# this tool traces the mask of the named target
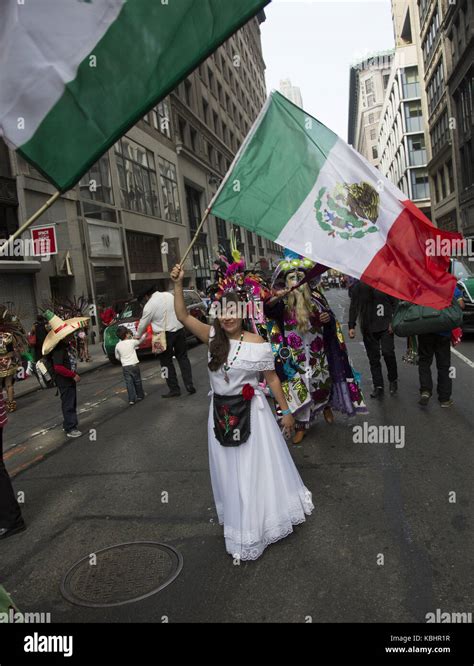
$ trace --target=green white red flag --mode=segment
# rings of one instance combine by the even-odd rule
[[[210,206],[212,214],[249,229],[319,263],[360,279],[378,289],[404,300],[441,309],[451,303],[456,281],[448,272],[449,256],[433,253],[432,248],[460,239],[461,235],[441,231],[394,185],[357,152],[326,127],[275,91],[270,97],[248,136]]]

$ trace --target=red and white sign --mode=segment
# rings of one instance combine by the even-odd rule
[[[58,253],[56,233],[55,226],[36,226],[31,229],[31,233],[34,250],[33,256],[37,256],[54,255]]]

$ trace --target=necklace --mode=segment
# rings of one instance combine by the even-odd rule
[[[224,364],[224,378],[227,384],[228,382],[229,384],[230,380],[228,374],[228,372],[237,358],[241,348],[244,336],[244,332],[242,332],[238,346],[235,354],[230,364]]]

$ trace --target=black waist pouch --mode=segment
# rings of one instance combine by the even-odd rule
[[[233,396],[224,396],[213,394],[214,431],[216,438],[222,446],[231,447],[235,447],[244,443],[248,440],[251,430],[251,400],[245,400],[241,394]]]

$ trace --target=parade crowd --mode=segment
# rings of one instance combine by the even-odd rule
[[[318,418],[332,424],[339,414],[349,417],[369,413],[357,370],[352,366],[341,326],[327,300],[323,288],[325,268],[288,250],[271,278],[259,271],[247,269],[234,244],[229,256],[221,252],[215,263],[215,283],[207,290],[210,299],[209,324],[190,315],[183,294],[184,270],[177,264],[169,275],[175,293],[155,291],[143,295],[144,308],[135,333],[125,326],[118,326],[115,357],[121,364],[130,407],[145,398],[137,350],[151,326],[152,348],[161,363],[169,390],[161,398],[179,400],[181,389],[173,358],[178,362],[184,388],[190,395],[196,392],[187,351],[185,328],[208,347],[208,365],[211,395],[208,423],[209,460],[212,488],[219,521],[223,526],[227,553],[242,560],[256,560],[270,544],[290,534],[313,510],[312,494],[304,484],[290,454],[287,440],[299,446]],[[61,402],[65,435],[70,438],[80,438],[77,408],[78,361],[90,362],[88,345],[90,317],[84,314],[84,302],[72,308],[50,307],[40,314],[28,335],[22,327],[19,316],[5,305],[0,312],[0,451],[0,540],[26,529],[3,459],[3,433],[8,417],[17,407],[14,397],[14,380],[32,373],[37,375],[42,388],[56,388]],[[382,360],[386,366],[388,389],[393,396],[398,390],[398,372],[393,333],[402,310],[396,299],[361,282],[346,278],[341,284],[348,287],[351,302],[348,322],[349,338],[354,339],[359,329],[369,362],[373,385],[370,399],[383,400],[385,388]],[[438,374],[437,397],[442,409],[452,406],[450,367],[451,344],[460,339],[459,331],[450,329],[407,335],[408,358],[419,365],[420,392],[419,404],[426,407],[434,392],[431,368],[435,357]],[[114,323],[117,312],[102,305],[100,315],[104,326]],[[456,289],[452,308],[463,309],[462,294]]]

